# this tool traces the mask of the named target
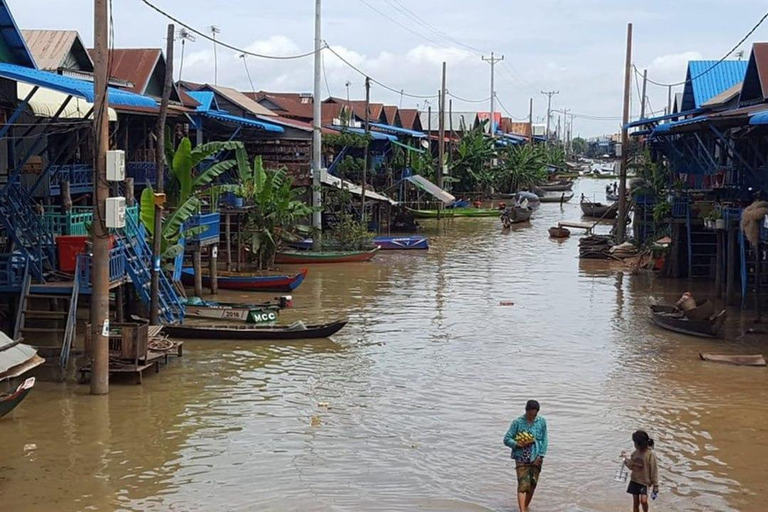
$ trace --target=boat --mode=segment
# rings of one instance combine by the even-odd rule
[[[292,307],[292,297],[284,296],[272,301],[256,304],[219,303],[206,301],[188,302],[185,309],[186,316],[224,320],[230,320],[251,323],[269,323],[277,321],[281,309]]]
[[[656,305],[650,306],[652,314],[652,321],[658,326],[668,330],[694,336],[715,338],[725,322],[727,314],[725,308],[718,314],[702,320],[693,320],[689,318],[680,310],[676,306]]]
[[[539,201],[542,203],[561,203],[570,201],[574,196],[574,192],[545,192],[541,195],[539,195]]]
[[[35,383],[35,377],[31,377],[26,379],[23,383],[19,385],[13,393],[5,394],[0,394],[0,418],[1,418],[9,413],[25,399],[29,392],[33,387]]]
[[[574,181],[564,180],[558,182],[550,183],[543,185],[538,186],[542,191],[549,192],[555,192],[570,191],[574,185]]]
[[[549,236],[553,238],[566,238],[570,236],[570,230],[562,227],[554,226],[556,227],[550,227],[548,231],[549,231]]]
[[[376,247],[370,250],[352,251],[284,251],[276,253],[275,263],[280,264],[311,264],[334,263],[366,262],[371,260],[380,249]]]
[[[415,235],[413,236],[379,236],[373,237],[372,241],[373,245],[378,246],[380,250],[384,251],[393,250],[425,250],[429,249],[427,237]],[[302,250],[311,250],[313,242],[312,238],[288,243],[292,248]]]
[[[297,340],[327,338],[338,332],[347,324],[348,320],[344,319],[324,324],[304,325],[301,321],[293,324],[280,326],[251,326],[215,325],[211,326],[167,325],[162,328],[169,336],[185,339],[230,340],[249,340],[253,341],[266,340]]]
[[[725,355],[700,353],[700,358],[705,361],[742,366],[751,366],[764,367],[766,366],[766,362],[763,356],[759,354],[757,355]]]
[[[414,217],[418,219],[450,218],[461,217],[495,217],[499,215],[500,211],[499,209],[484,208],[452,208],[454,209],[434,210],[410,210]]]
[[[303,267],[296,275],[286,275],[262,273],[251,273],[219,271],[217,280],[220,289],[248,291],[281,292],[290,292],[299,287],[306,277],[308,270]],[[182,282],[190,286],[194,285],[195,274],[193,267],[182,268]],[[203,286],[210,287],[210,277],[207,270],[202,270],[202,278]]]
[[[500,217],[504,228],[509,228],[513,224],[521,223],[529,221],[533,212],[533,208],[515,205],[504,210]]]
[[[582,201],[580,204],[583,216],[602,219],[616,219],[618,212],[618,203],[608,204],[597,202]]]
[[[606,201],[611,202],[611,203],[618,202],[619,198],[619,196],[618,194],[608,193],[607,191],[606,196]]]

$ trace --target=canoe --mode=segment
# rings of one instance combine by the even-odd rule
[[[532,208],[526,207],[522,207],[515,205],[515,206],[507,208],[500,216],[503,226],[506,228],[510,227],[512,224],[521,223],[529,221],[533,212]]]
[[[570,230],[560,227],[549,227],[549,236],[553,238],[566,238],[570,236]]]
[[[395,250],[425,250],[429,249],[427,237],[415,235],[413,236],[381,236],[373,237],[372,243],[382,251]],[[313,241],[312,239],[304,239],[304,240],[288,243],[293,248],[303,250],[311,250]]]
[[[574,194],[573,192],[551,192],[547,193],[545,192],[544,194],[539,196],[539,201],[542,203],[553,203],[568,202],[573,198]]]
[[[9,413],[25,399],[29,392],[33,387],[35,383],[35,377],[31,377],[26,379],[23,383],[19,385],[13,393],[0,395],[0,418],[1,418]]]
[[[764,367],[766,366],[766,362],[763,356],[759,354],[757,355],[725,355],[700,353],[700,358],[705,361],[744,366],[755,366]]]
[[[346,319],[325,324],[307,325],[299,322],[286,326],[240,326],[224,325],[204,326],[170,325],[164,326],[163,329],[169,336],[187,339],[236,340],[296,340],[326,338],[338,332],[348,323]]]
[[[673,306],[657,305],[650,306],[652,315],[652,321],[658,326],[668,330],[694,336],[711,338],[716,337],[725,322],[727,314],[725,308],[718,314],[703,320],[692,320],[686,317],[686,315]]]
[[[221,289],[248,291],[281,292],[290,292],[299,287],[306,277],[308,270],[304,267],[299,273],[292,275],[282,275],[259,273],[247,273],[218,271],[218,284]],[[194,285],[194,268],[182,268],[182,283],[190,286]],[[202,277],[203,286],[210,287],[210,277],[207,270],[202,270]]]
[[[606,201],[611,202],[611,203],[618,202],[619,198],[619,196],[618,194],[606,193]]]
[[[541,185],[538,187],[542,190],[546,192],[557,192],[570,191],[575,183],[571,181],[565,183],[561,182],[561,183]]]
[[[186,316],[223,320],[227,320],[258,324],[263,323],[269,323],[277,321],[281,309],[291,307],[292,303],[292,298],[289,296],[285,297],[281,297],[275,302],[266,302],[258,304],[245,304],[223,303],[204,301],[186,305]]]
[[[365,262],[371,260],[380,249],[377,247],[373,249],[365,251],[321,251],[317,252],[309,251],[285,251],[276,253],[275,263],[280,264],[310,264],[333,263]]]
[[[441,211],[435,210],[410,210],[414,217],[418,219],[431,219],[438,218],[438,213],[440,218],[473,217],[496,217],[501,211],[497,209],[479,208],[457,208],[453,209],[445,209]]]
[[[580,203],[583,216],[587,217],[609,219],[616,219],[618,212],[618,203],[606,204],[595,202],[584,201]]]

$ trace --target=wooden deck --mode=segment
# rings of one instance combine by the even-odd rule
[[[594,223],[572,222],[566,221],[564,222],[558,222],[558,227],[565,228],[584,229],[586,234],[590,235],[595,225]]]

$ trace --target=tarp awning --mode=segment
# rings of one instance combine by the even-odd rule
[[[673,120],[702,112],[702,109],[694,109],[688,111],[663,115],[655,117],[636,120],[631,122],[626,125],[626,129],[652,124],[656,124],[662,121]]]
[[[673,129],[678,128],[684,126],[691,125],[703,122],[709,118],[706,116],[699,116],[693,118],[667,123],[661,124],[653,130],[653,134],[657,135],[670,133]]]
[[[768,125],[768,110],[759,112],[751,116],[749,120],[749,125]]]
[[[333,129],[340,132],[347,132],[362,135],[366,133],[364,129],[360,128],[341,126],[329,126],[329,128]],[[373,140],[384,141],[382,140],[391,141],[396,141],[398,137],[385,133],[372,131],[370,134]]]
[[[343,180],[324,171],[323,171],[321,180],[323,184],[337,188],[349,191],[351,194],[359,196],[362,192],[362,187],[346,180]],[[367,198],[378,201],[386,202],[393,205],[398,203],[395,201],[388,197],[371,190],[366,190],[365,195]]]
[[[420,175],[414,175],[404,178],[418,188],[426,192],[446,204],[452,204],[457,199],[452,195],[439,187]]]
[[[396,135],[404,135],[415,138],[425,138],[427,137],[426,133],[395,126],[385,124],[377,123],[370,123],[370,126],[374,129],[386,133],[390,133]]]
[[[39,88],[28,104],[29,107],[36,117],[53,117],[70,95],[46,88]],[[59,118],[66,119],[84,119],[86,115],[93,108],[93,104],[79,97],[72,97],[64,109],[59,115]],[[24,83],[17,83],[17,96],[20,102],[29,95],[34,86]],[[117,116],[115,110],[109,107],[109,121],[117,121]],[[93,119],[92,111],[88,118]]]
[[[212,110],[210,111],[202,112],[202,115],[219,121],[251,127],[260,129],[267,132],[276,133],[284,133],[284,128],[273,124],[253,119],[236,116],[227,113],[223,111],[218,111]]]
[[[397,141],[392,141],[392,144],[405,148],[406,150],[422,154],[426,151],[424,149],[416,148],[407,144],[401,143]]]
[[[0,77],[19,82],[35,85],[82,98],[90,102],[94,102],[94,83],[65,76],[7,63],[0,63]],[[149,97],[109,87],[108,92],[108,100],[111,105],[122,106],[147,107],[157,108],[157,102]]]

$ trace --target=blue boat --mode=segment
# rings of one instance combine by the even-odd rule
[[[423,236],[378,236],[373,238],[373,245],[379,246],[380,250],[427,250],[429,247],[427,238]],[[296,249],[303,250],[310,250],[312,247],[313,239],[305,239],[297,242],[290,242],[290,246]]]

